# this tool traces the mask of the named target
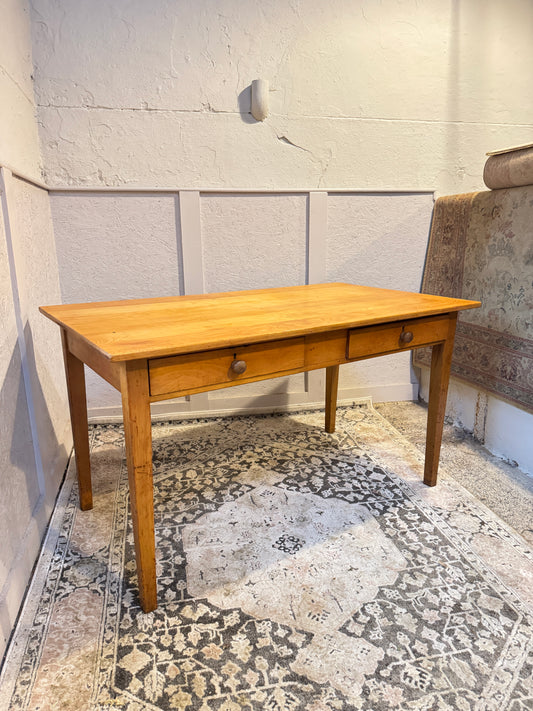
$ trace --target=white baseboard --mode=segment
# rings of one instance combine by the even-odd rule
[[[311,394],[306,392],[288,393],[277,393],[253,397],[231,396],[229,389],[227,397],[212,399],[204,396],[201,401],[192,398],[188,401],[165,401],[154,403],[151,407],[153,421],[194,418],[268,413],[266,412],[288,412],[303,409],[319,409],[324,407],[324,401],[316,399],[316,391]],[[394,401],[410,401],[418,399],[418,383],[406,383],[359,388],[350,388],[338,390],[338,405],[349,405],[357,401],[389,402]],[[89,424],[122,423],[122,411],[119,406],[89,408]]]

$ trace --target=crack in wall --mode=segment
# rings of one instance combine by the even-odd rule
[[[325,179],[325,176],[329,168],[330,163],[333,157],[333,152],[330,147],[328,150],[329,155],[324,159],[317,157],[314,152],[292,141],[285,135],[276,135],[277,139],[281,142],[296,148],[302,151],[310,154],[312,162],[320,167],[320,174],[318,177],[317,188],[321,187]]]
[[[303,147],[295,143],[288,138],[284,135],[281,136],[277,135],[277,139],[281,142],[285,143],[298,149],[311,154],[312,155],[313,155],[312,151]]]
[[[293,117],[300,119],[336,121],[348,121],[414,124],[459,125],[466,125],[486,127],[507,127],[533,129],[533,123],[522,124],[498,122],[430,119],[398,118],[394,117],[384,118],[369,116],[347,116],[315,115],[302,113],[297,115],[292,114]],[[223,114],[239,116],[249,116],[251,111],[239,111],[214,108],[209,102],[203,102],[202,108],[183,109],[161,108],[144,106],[138,107],[117,107],[94,104],[78,105],[43,103],[36,103],[37,108],[84,110],[99,110],[123,112],[146,112],[176,114]],[[312,152],[290,141],[286,136],[276,135],[277,139],[305,151]],[[271,113],[268,118],[289,118],[288,114],[277,114]]]
[[[64,109],[73,110],[99,110],[123,112],[142,112],[188,114],[191,113],[215,113],[237,115],[246,115],[246,112],[234,111],[214,108],[209,102],[202,103],[202,108],[196,109],[182,109],[158,108],[146,106],[134,107],[117,107],[94,104],[80,105],[54,104],[50,103],[46,104],[37,103],[38,108]]]

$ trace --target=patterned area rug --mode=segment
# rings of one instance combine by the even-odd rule
[[[96,504],[91,512],[79,511],[73,473],[69,472],[0,682],[0,709],[68,711],[181,709],[185,711],[412,709],[422,710],[531,709],[533,701],[533,559],[523,540],[444,473],[435,489],[423,486],[421,455],[369,405],[339,408],[337,435],[324,433],[322,412],[211,420],[154,426],[155,506],[160,606],[154,613],[143,614],[138,605],[121,428],[101,425],[91,431]]]
[[[480,300],[483,307],[459,314],[451,374],[533,412],[533,244],[531,238],[531,224],[533,217],[533,185],[522,187],[443,197],[436,200],[422,292],[452,297]],[[431,357],[430,348],[414,351],[414,364],[429,366]]]

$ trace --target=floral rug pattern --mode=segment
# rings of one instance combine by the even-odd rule
[[[531,239],[531,217],[533,206],[533,185],[443,197],[436,201],[423,283],[422,292],[482,301],[482,307],[462,312],[459,316],[451,374],[533,412],[533,321],[531,314],[533,299],[533,245]],[[420,349],[414,352],[415,364],[428,366],[431,361],[431,349]]]
[[[72,709],[141,711],[146,709],[308,711],[368,709],[466,710],[531,709],[533,702],[533,557],[522,539],[443,473],[436,488],[422,485],[420,455],[370,406],[339,408],[337,434],[324,433],[322,412],[210,420],[154,426],[154,469],[159,608],[145,615],[138,604],[122,432],[118,426],[99,426],[91,429],[95,506],[91,512],[79,512],[73,472],[69,473],[21,620],[0,680],[0,710]]]

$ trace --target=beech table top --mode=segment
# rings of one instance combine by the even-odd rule
[[[40,307],[42,313],[69,331],[77,334],[112,361],[122,361],[204,351],[236,345],[294,337],[307,334],[351,328],[458,311],[479,307],[481,302],[341,283],[326,283],[311,285],[199,295],[60,305]]]

